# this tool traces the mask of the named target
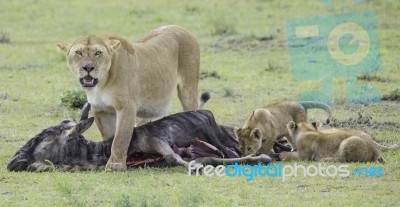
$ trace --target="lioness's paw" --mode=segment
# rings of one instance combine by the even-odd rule
[[[108,162],[106,166],[106,170],[109,170],[107,169],[114,171],[124,171],[128,168],[127,167],[125,163],[120,163]]]

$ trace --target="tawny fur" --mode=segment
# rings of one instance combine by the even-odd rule
[[[297,124],[291,121],[287,124],[287,128],[292,137],[297,148],[297,152],[287,152],[281,153],[280,157],[282,161],[295,160],[322,161],[345,162],[372,162],[377,161],[385,163],[385,161],[379,151],[394,150],[399,148],[397,144],[387,147],[381,145],[373,140],[370,135],[362,131],[354,130],[331,129],[318,131],[319,127],[319,124],[314,122],[313,124],[304,122]]]
[[[102,37],[94,36],[83,37],[78,39],[73,43],[59,44],[59,48],[66,53],[68,66],[72,72],[81,80],[89,75],[99,82],[93,86],[83,88],[92,107],[96,122],[104,140],[114,138],[112,145],[111,155],[106,166],[115,170],[126,170],[126,160],[127,152],[134,126],[144,124],[152,119],[166,114],[176,90],[184,111],[196,110],[198,106],[197,88],[198,89],[200,52],[198,43],[195,37],[184,28],[177,26],[163,26],[149,33],[141,40],[136,43],[131,43],[123,38],[115,36],[106,36]],[[84,65],[95,66],[93,70],[88,73]]]
[[[294,121],[296,123],[307,121],[307,109],[317,108],[325,110],[328,114],[327,123],[332,115],[330,106],[323,103],[315,102],[283,102],[270,105],[260,109],[255,110],[246,121],[243,127],[235,129],[235,134],[238,139],[243,155],[258,154],[270,154],[275,141],[284,137],[286,137],[293,150],[296,149],[291,137],[285,125],[290,121]]]

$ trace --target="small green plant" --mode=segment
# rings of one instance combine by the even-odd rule
[[[218,16],[216,17],[212,18],[210,22],[212,26],[212,34],[215,35],[229,35],[236,34],[236,23],[235,19],[224,17],[226,16]]]
[[[130,198],[130,197],[124,194],[123,194],[121,198],[116,201],[115,206],[118,207],[130,207],[135,206],[133,201]]]
[[[73,183],[72,183],[67,180],[61,179],[56,179],[57,189],[62,196],[70,200],[73,200]]]
[[[185,11],[188,13],[195,13],[200,11],[199,7],[195,6],[191,6],[187,5],[185,7]]]
[[[86,200],[82,199],[82,198],[78,192],[81,191],[85,191],[89,190],[87,184],[83,183],[76,183],[72,182],[64,177],[57,176],[57,174],[48,174],[53,178],[53,182],[56,190],[61,197],[63,202],[65,206],[86,206],[88,205]]]
[[[273,72],[280,69],[279,68],[277,65],[276,65],[270,62],[268,62],[268,64],[265,69],[265,71],[269,72]]]
[[[210,72],[206,71],[202,71],[200,74],[200,79],[202,80],[208,78],[212,78],[221,79],[221,76],[215,71]]]
[[[0,43],[4,44],[8,44],[12,42],[11,41],[8,33],[4,32],[1,32],[0,35]]]
[[[114,206],[119,207],[129,207],[138,206],[143,207],[152,206],[156,207],[163,206],[160,202],[160,201],[157,197],[145,194],[139,193],[137,195],[136,193],[133,197],[125,194],[124,194],[119,198],[115,201]]]
[[[389,79],[380,77],[376,75],[364,74],[361,75],[356,78],[359,80],[370,81],[383,82],[387,82],[391,81]]]
[[[51,166],[51,171],[55,171],[56,169],[55,165],[54,164],[54,163],[49,160],[45,159],[47,160],[44,160],[45,163]]]
[[[187,207],[195,206],[199,206],[202,202],[204,200],[201,194],[188,191],[182,191],[180,197],[180,202],[182,206],[189,206]]]
[[[63,93],[61,97],[61,103],[65,105],[72,108],[82,108],[83,106],[87,101],[86,95],[84,92],[84,91],[77,89],[73,90],[70,90]]]
[[[358,112],[357,122],[360,124],[366,124],[371,123],[372,119],[372,116],[367,116],[362,114],[362,112]]]
[[[230,97],[233,96],[234,92],[232,88],[228,87],[225,87],[224,90],[225,95],[224,93],[225,98],[226,97]]]

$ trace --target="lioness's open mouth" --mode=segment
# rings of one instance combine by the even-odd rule
[[[94,78],[88,75],[84,76],[86,77],[80,78],[80,82],[83,87],[95,87],[98,82],[98,79],[96,78]]]

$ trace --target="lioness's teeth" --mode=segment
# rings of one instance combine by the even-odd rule
[[[88,80],[84,79],[84,82],[87,83],[92,83],[93,85],[94,79]]]

